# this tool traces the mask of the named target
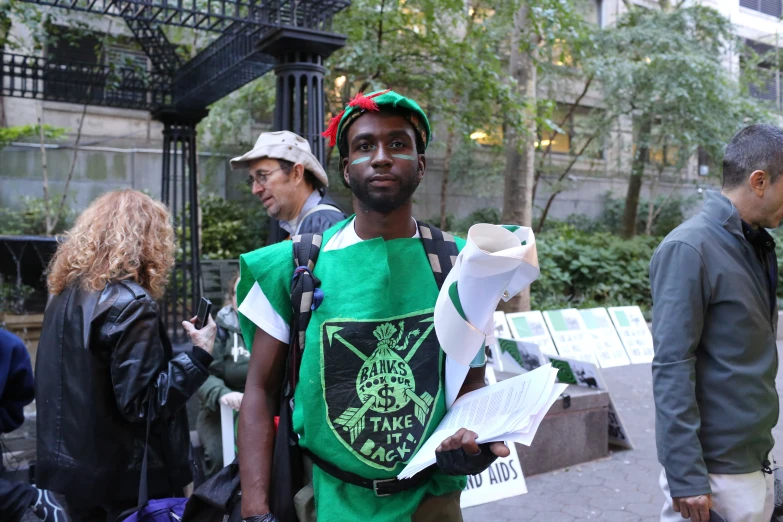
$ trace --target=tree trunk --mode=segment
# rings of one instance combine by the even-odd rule
[[[519,133],[509,126],[505,146],[506,163],[504,174],[504,198],[502,221],[508,224],[515,224],[532,227],[532,193],[535,169],[535,141],[536,72],[533,54],[536,48],[534,32],[526,33],[529,16],[529,6],[527,1],[522,1],[514,17],[514,25],[511,36],[510,75],[517,81],[517,95],[526,101],[525,118],[525,128]],[[507,312],[524,311],[530,310],[530,297],[529,288],[507,302],[500,302],[500,309]],[[522,49],[522,39],[527,33],[532,40],[529,49]]]
[[[561,173],[557,181],[556,188],[553,189],[541,214],[539,220],[535,233],[538,234],[542,231],[543,227],[554,200],[562,191],[562,190],[558,188],[565,178],[568,175],[578,159],[582,156],[589,145],[597,135],[599,131],[597,129],[584,144],[575,156],[571,160],[565,169]]]
[[[658,169],[651,188],[649,198],[647,212],[647,217],[645,229],[645,235],[650,236],[653,223],[656,216],[655,211],[655,201],[660,180],[665,164],[661,164]]]
[[[85,103],[82,109],[81,115],[74,144],[73,152],[69,171],[65,183],[63,191],[58,207],[51,224],[51,230],[46,233],[51,234],[56,227],[60,219],[62,218],[69,187],[73,177],[78,154],[82,131],[88,105]],[[88,90],[88,97],[89,95],[89,88]]]
[[[40,147],[42,163],[43,185],[44,204],[45,212],[45,227],[46,235],[51,235],[51,206],[49,194],[47,156],[45,144],[45,136],[43,120],[43,106],[41,109],[41,115],[38,119]]]
[[[626,238],[630,238],[634,236],[636,232],[636,224],[640,195],[643,182],[643,177],[645,166],[647,162],[649,154],[649,146],[652,122],[650,115],[643,115],[640,121],[636,142],[636,150],[633,158],[632,169],[626,196],[623,220],[622,235]]]
[[[440,199],[440,230],[446,230],[446,220],[447,194],[450,172],[450,166],[453,153],[454,130],[449,130],[446,143],[446,147],[443,170]]]

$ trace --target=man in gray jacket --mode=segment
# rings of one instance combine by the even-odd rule
[[[771,125],[752,125],[740,131],[730,142],[724,155],[722,192],[709,191],[702,211],[669,234],[657,249],[651,261],[650,274],[653,303],[653,335],[656,353],[652,364],[658,458],[664,468],[660,481],[666,497],[661,522],[689,519],[694,522],[708,521],[710,508],[730,522],[769,522],[773,508],[772,429],[778,421],[779,407],[775,381],[778,365],[776,342],[777,308],[777,263],[773,239],[764,228],[776,228],[783,217],[783,131]]]

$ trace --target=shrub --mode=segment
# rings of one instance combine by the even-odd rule
[[[697,195],[687,197],[673,197],[666,201],[663,209],[654,221],[651,230],[651,236],[665,236],[685,220],[685,216],[697,200]],[[621,232],[625,202],[625,198],[613,198],[611,193],[606,193],[604,197],[604,209],[600,216],[593,222],[586,221],[586,228],[579,227],[586,231],[603,231],[617,233]],[[641,198],[637,215],[636,234],[643,234],[646,229],[648,200]],[[656,209],[664,203],[665,197],[660,195],[656,200]]]
[[[23,284],[19,285],[11,283],[0,282],[0,312],[8,312],[14,314],[20,314],[24,313],[24,306],[25,300],[34,294],[35,290],[31,287]]]
[[[202,257],[206,259],[236,259],[242,254],[256,249],[265,245],[268,235],[269,220],[263,206],[258,202],[253,200],[243,201],[228,201],[214,194],[206,194],[201,197],[202,227]]]
[[[585,308],[595,306],[637,305],[648,310],[651,306],[648,270],[649,262],[661,238],[641,236],[626,240],[605,232],[591,234],[582,232],[569,225],[561,225],[540,234],[537,238],[538,257],[542,276],[531,286],[531,301],[534,309],[553,309],[570,307]]]
[[[18,210],[4,207],[0,209],[0,235],[23,235],[42,236],[46,235],[46,216],[44,199],[24,196],[22,200],[22,207]],[[59,234],[70,228],[74,218],[74,213],[68,204],[67,198],[63,211],[63,215],[59,220],[53,234]],[[60,201],[60,195],[52,194],[51,199],[51,214],[53,218]]]

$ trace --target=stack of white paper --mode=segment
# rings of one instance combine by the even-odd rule
[[[548,364],[531,372],[511,378],[466,394],[455,401],[434,432],[398,476],[401,479],[409,478],[431,465],[435,464],[435,451],[441,442],[452,435],[461,428],[465,428],[478,434],[477,442],[481,443],[499,441],[513,442],[530,445],[539,426],[547,412],[568,385],[555,383],[559,371]]]

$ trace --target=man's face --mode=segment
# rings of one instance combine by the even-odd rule
[[[347,130],[348,157],[343,159],[343,174],[352,191],[365,209],[387,214],[408,202],[423,177],[426,165],[424,154],[417,154],[414,128],[403,116],[382,112],[368,112],[357,119]]]
[[[291,220],[296,216],[289,216],[295,210],[291,208],[299,188],[296,182],[295,167],[289,174],[282,170],[277,159],[263,158],[251,162],[249,166],[250,176],[255,180],[251,186],[251,191],[263,204],[269,216],[275,219]]]
[[[777,228],[783,218],[783,175],[771,182],[769,181],[769,177],[765,174],[766,178],[766,183],[758,206],[759,214],[758,225],[768,228]]]

